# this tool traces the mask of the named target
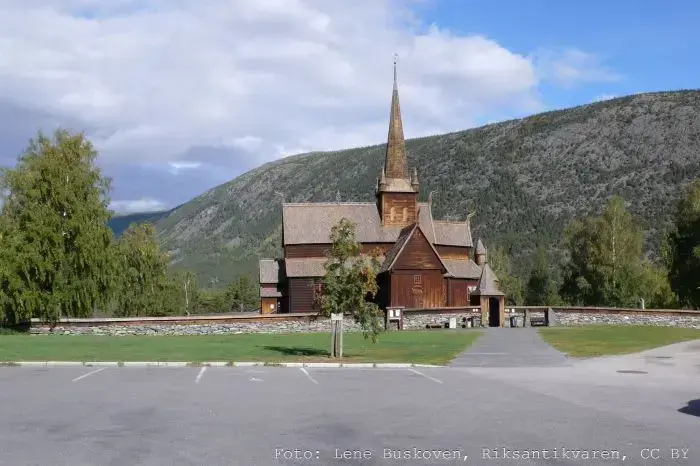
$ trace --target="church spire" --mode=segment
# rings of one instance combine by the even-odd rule
[[[394,77],[389,127],[385,163],[385,173],[387,178],[409,179],[405,145],[400,108],[397,81],[397,73],[396,69],[397,55],[395,54],[393,63],[394,71]]]

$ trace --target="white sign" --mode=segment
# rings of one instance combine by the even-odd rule
[[[342,321],[343,319],[343,314],[341,313],[331,313],[331,321]]]

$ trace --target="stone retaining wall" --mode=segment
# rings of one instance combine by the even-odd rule
[[[78,335],[82,334],[103,335],[197,335],[220,334],[313,332],[330,332],[331,324],[328,318],[317,318],[313,313],[301,314],[291,314],[216,316],[173,317],[157,318],[74,319],[63,319],[52,329],[34,320],[29,331],[34,334]],[[680,310],[653,310],[602,308],[551,308],[550,326],[579,326],[595,324],[667,326],[700,329],[700,311]],[[478,326],[481,315],[479,307],[431,309],[419,310],[412,309],[403,311],[403,330],[420,330],[437,325],[446,329],[451,318],[456,318],[458,328],[466,328],[466,319],[473,319]],[[510,317],[516,316],[516,326],[522,326],[524,312],[527,308],[529,317],[544,317],[546,307],[507,307],[505,325],[510,327]],[[347,317],[344,322],[344,332],[360,331],[360,327]]]
[[[451,318],[456,318],[458,328],[462,328],[466,323],[465,319],[468,320],[475,317],[480,320],[481,312],[479,307],[450,311],[441,310],[437,311],[404,311],[403,318],[403,330],[421,330],[433,325],[439,325],[446,328]]]
[[[331,326],[330,319],[319,318],[309,315],[301,315],[278,318],[269,318],[263,317],[251,318],[207,319],[187,320],[187,318],[159,320],[146,319],[125,321],[117,318],[115,323],[103,318],[91,326],[84,318],[77,322],[62,322],[52,329],[44,325],[31,326],[30,332],[36,334],[81,335],[114,335],[118,336],[131,335],[210,335],[254,333],[331,332]],[[345,332],[360,331],[359,326],[352,320],[346,319],[343,327]]]
[[[578,326],[602,324],[623,325],[642,325],[672,327],[693,328],[700,329],[700,313],[695,314],[677,313],[670,313],[649,311],[631,312],[574,312],[567,310],[564,311],[556,310],[553,326]]]

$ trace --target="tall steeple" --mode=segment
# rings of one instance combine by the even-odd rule
[[[385,161],[385,176],[388,178],[409,179],[409,176],[404,137],[400,107],[397,80],[397,71],[396,67],[397,59],[397,55],[394,56],[393,69],[394,74],[393,81],[393,88],[391,104],[389,128]]]
[[[419,185],[417,171],[414,170],[413,177],[409,173],[399,100],[397,81],[396,58],[395,54],[393,65],[393,86],[388,136],[384,166],[382,168],[376,191],[378,212],[383,226],[405,226],[416,222],[418,218],[418,203]]]

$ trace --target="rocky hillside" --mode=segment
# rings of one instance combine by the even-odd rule
[[[438,190],[433,202],[436,218],[463,219],[471,210],[476,210],[474,236],[484,238],[487,246],[499,244],[510,250],[518,272],[527,272],[530,252],[540,244],[560,252],[562,229],[571,216],[597,211],[611,195],[622,195],[647,232],[647,248],[653,254],[668,223],[679,187],[694,177],[700,177],[700,91],[679,91],[636,95],[533,116],[460,132],[408,140],[409,166],[418,168],[423,201],[431,190]],[[174,263],[195,269],[203,282],[222,283],[240,271],[255,273],[259,256],[273,257],[280,253],[281,209],[281,192],[287,202],[334,201],[339,190],[342,200],[370,201],[383,158],[384,145],[330,152],[301,154],[261,166],[174,209],[157,224],[162,243],[174,253]]]

